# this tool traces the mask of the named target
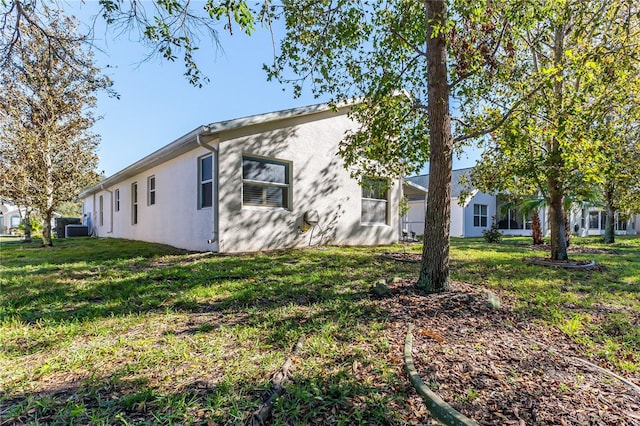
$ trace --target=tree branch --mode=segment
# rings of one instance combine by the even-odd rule
[[[473,139],[487,134],[492,132],[496,130],[503,125],[518,108],[522,104],[537,92],[537,91],[544,85],[540,84],[527,94],[516,102],[503,116],[499,121],[488,127],[465,135],[461,135],[454,138],[453,143],[456,144],[466,140]]]

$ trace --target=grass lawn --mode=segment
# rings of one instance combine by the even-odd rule
[[[378,279],[392,277],[415,279],[420,265],[381,257],[384,252],[405,250],[402,246],[367,248],[320,248],[232,256],[184,252],[167,246],[122,240],[78,238],[55,241],[53,249],[0,239],[0,424],[239,424],[260,406],[273,374],[281,367],[300,335],[306,337],[283,396],[274,407],[273,424],[407,424],[425,419],[424,410],[402,371],[402,350],[389,335],[390,315],[369,290]],[[561,334],[574,344],[577,355],[637,382],[640,377],[640,238],[617,238],[616,244],[604,246],[595,238],[572,240],[588,253],[572,254],[571,258],[596,260],[602,267],[591,271],[570,271],[525,264],[523,257],[545,255],[527,247],[528,239],[514,238],[490,246],[478,239],[452,240],[452,279],[498,292],[509,312],[545,331]],[[406,246],[408,252],[419,253],[420,245]],[[413,311],[406,314],[406,323],[412,320]]]

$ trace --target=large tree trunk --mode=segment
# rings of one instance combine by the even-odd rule
[[[51,211],[47,211],[44,215],[43,223],[42,236],[43,246],[53,246],[52,237],[51,233],[52,233],[51,225],[52,217],[53,215]]]
[[[25,215],[23,219],[24,231],[24,237],[23,242],[26,243],[31,243],[32,241],[31,230],[32,232],[31,225],[30,210],[27,208],[25,212]]]
[[[604,239],[604,243],[611,244],[615,242],[615,207],[613,201],[614,194],[614,190],[612,185],[606,185],[605,193],[606,211],[606,217]]]
[[[429,182],[421,271],[417,286],[429,292],[445,292],[449,286],[449,247],[450,215],[453,138],[452,140],[449,104],[449,88],[447,78],[446,31],[441,30],[446,27],[446,3],[442,0],[425,0],[427,14],[428,90],[428,104],[430,147]]]
[[[553,134],[550,138],[550,146],[548,151],[549,161],[549,171],[547,177],[547,182],[549,193],[549,215],[551,238],[551,259],[561,261],[568,260],[565,228],[564,199],[564,189],[561,179],[561,172],[564,166],[561,146],[557,136]],[[563,105],[563,83],[562,74],[555,78],[553,94],[555,113],[557,114],[558,128],[564,128],[564,117],[562,113]],[[560,24],[556,29],[554,35],[554,63],[562,73],[562,66],[564,59],[564,27]]]
[[[551,178],[549,180],[550,195],[549,212],[551,239],[551,259],[561,261],[568,260],[565,227],[565,222],[562,191],[558,189]]]

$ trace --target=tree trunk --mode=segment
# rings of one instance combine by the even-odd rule
[[[571,236],[570,223],[570,214],[565,209],[564,213],[564,217],[565,219],[564,226],[565,234],[566,246],[569,247],[570,245]]]
[[[532,213],[532,224],[531,222],[532,233],[533,245],[539,245],[543,244],[543,237],[540,220],[538,212],[536,208]]]
[[[552,135],[550,139],[550,146],[548,150],[549,162],[549,169],[547,177],[547,182],[549,193],[549,216],[551,236],[551,259],[561,261],[568,260],[565,227],[564,202],[564,191],[561,179],[561,172],[564,167],[561,145],[557,135]],[[563,105],[563,88],[562,67],[564,59],[564,26],[559,24],[554,33],[554,63],[558,68],[559,75],[555,79],[553,92],[555,113],[557,114],[557,129],[565,128],[564,122],[565,118],[562,113]]]
[[[606,217],[604,239],[604,243],[611,244],[615,242],[615,207],[613,204],[614,190],[612,185],[606,185],[605,193],[606,211]]]
[[[31,220],[30,215],[31,213],[28,207],[25,211],[25,215],[23,219],[24,231],[24,237],[23,242],[26,243],[31,243],[32,241],[31,230]]]
[[[449,107],[449,88],[447,78],[447,64],[446,35],[446,4],[444,0],[425,0],[427,17],[428,87],[428,103],[430,150],[429,181],[421,270],[417,286],[431,293],[446,291],[449,286],[449,249],[450,245],[449,234],[450,229],[452,160],[453,143]]]
[[[549,181],[550,193],[549,214],[551,237],[551,259],[561,261],[568,260],[565,227],[565,222],[562,191],[557,189],[557,186],[550,177]]]
[[[51,211],[47,211],[44,215],[43,223],[42,236],[43,246],[53,246],[52,238],[51,233],[52,232],[51,225],[51,221],[53,215]]]

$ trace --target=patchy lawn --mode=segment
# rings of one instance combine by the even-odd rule
[[[408,323],[416,324],[413,354],[422,379],[458,409],[482,423],[547,424],[640,424],[640,396],[616,379],[581,361],[587,361],[640,384],[640,238],[620,238],[612,247],[599,244],[596,239],[574,239],[574,245],[590,249],[570,255],[574,258],[596,260],[602,267],[589,271],[570,271],[525,264],[522,258],[545,255],[528,247],[529,240],[517,237],[492,246],[480,240],[452,240],[452,293],[424,296],[411,287],[420,265],[396,260],[382,253],[404,251],[402,246],[371,248],[323,248],[232,256],[186,253],[170,247],[139,242],[77,238],[57,241],[52,249],[2,240],[0,255],[0,424],[243,424],[260,405],[269,388],[271,377],[282,365],[300,336],[306,337],[283,395],[274,406],[273,424],[430,424],[424,405],[408,383],[403,372],[402,353]],[[387,297],[373,296],[369,289],[379,278],[398,277]],[[499,294],[503,308],[488,309],[483,288]],[[420,245],[406,246],[408,253],[420,253]]]

